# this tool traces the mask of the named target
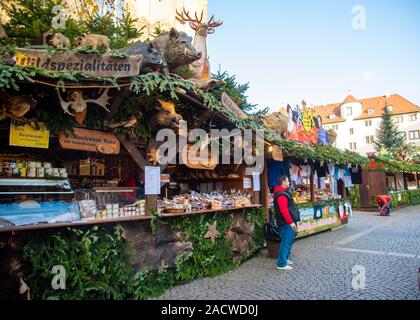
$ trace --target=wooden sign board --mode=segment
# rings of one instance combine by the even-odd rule
[[[120,142],[114,134],[110,133],[97,131],[78,128],[75,128],[73,133],[69,132],[64,134],[60,133],[59,137],[59,141],[60,145],[63,149],[76,150],[86,151],[93,152],[97,152],[105,154],[119,154],[120,150]]]
[[[274,160],[279,161],[283,161],[284,159],[282,150],[279,146],[275,145],[273,147],[272,156]]]
[[[143,59],[143,55],[130,56],[126,58],[113,57],[108,55],[86,54],[72,52],[60,51],[56,52],[49,57],[45,50],[28,49],[18,48],[15,55],[17,65],[22,66],[31,66],[52,71],[74,71],[79,72],[93,76],[102,77],[111,77],[116,78],[136,76],[140,73],[140,66]]]
[[[229,95],[224,92],[223,92],[221,96],[221,102],[224,107],[228,109],[236,115],[241,119],[244,119],[248,117],[232,99]]]
[[[198,152],[195,155],[194,152],[190,152],[190,150],[193,145],[191,144],[187,144],[184,148],[182,154],[182,158],[183,162],[187,167],[192,169],[207,170],[214,170],[218,164],[211,161],[211,153],[209,150],[208,154],[208,158],[204,159],[203,155]]]

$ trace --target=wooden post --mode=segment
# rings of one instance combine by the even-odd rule
[[[146,195],[145,198],[145,208],[146,214],[150,212],[150,210],[154,209],[155,211],[157,208],[157,203],[158,195]],[[157,143],[155,138],[150,138],[148,142],[147,149],[147,151],[145,152],[149,153],[153,148],[157,148]]]
[[[314,168],[313,164],[311,164],[311,168],[310,181],[310,201],[313,202],[315,201],[315,192],[314,175]]]
[[[419,182],[418,178],[418,174],[417,171],[415,175],[416,179],[416,186],[418,190],[419,188]]]
[[[261,203],[263,207],[266,211],[266,217],[267,223],[269,220],[269,209],[270,211],[268,198],[270,192],[268,184],[268,163],[265,159],[264,169],[263,172],[261,176],[261,191],[260,193]]]
[[[395,186],[394,190],[397,191],[397,183],[396,174],[394,174],[394,188]]]

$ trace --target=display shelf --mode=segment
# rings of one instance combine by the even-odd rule
[[[90,220],[78,221],[74,222],[62,223],[49,224],[47,223],[43,224],[29,225],[17,227],[10,227],[0,228],[0,233],[5,232],[25,231],[34,230],[56,228],[70,227],[74,227],[92,225],[96,225],[110,223],[117,223],[135,221],[141,221],[150,220],[154,217],[150,216],[130,216],[132,217],[113,218],[109,218]],[[240,207],[220,209],[195,211],[178,214],[162,214],[158,217],[163,218],[171,218],[176,217],[193,215],[200,214],[206,214],[219,212],[234,211],[247,209],[252,208],[258,208],[263,207],[260,205],[252,205],[250,206]]]
[[[76,222],[61,223],[47,224],[49,223],[22,226],[18,227],[12,227],[0,228],[0,232],[8,232],[19,231],[32,230],[53,228],[72,227],[84,226],[89,225],[96,225],[110,223],[114,223],[134,221],[150,220],[153,218],[150,216],[130,216],[132,217],[111,218],[107,218],[91,220],[76,221]]]
[[[248,209],[253,208],[260,208],[263,206],[258,204],[254,205],[247,206],[241,207],[226,208],[216,209],[211,209],[195,211],[179,213],[179,214],[169,214],[162,213],[158,215],[162,218],[166,218],[184,216],[199,214],[203,214],[219,212],[231,211]]]

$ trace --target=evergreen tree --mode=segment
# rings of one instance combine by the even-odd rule
[[[393,121],[391,112],[385,106],[381,122],[379,128],[376,133],[375,146],[375,151],[380,152],[382,148],[391,155],[396,150],[402,147],[401,146],[405,145],[405,140],[399,131],[398,127]]]

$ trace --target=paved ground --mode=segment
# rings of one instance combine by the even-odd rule
[[[248,261],[232,272],[213,278],[201,279],[169,290],[159,299],[202,300],[221,300],[226,299],[259,300],[300,299],[308,300],[327,299],[347,300],[352,299],[377,300],[398,299],[420,300],[420,291],[418,287],[420,260],[420,206],[395,211],[391,217],[380,217],[372,213],[354,212],[349,224],[342,229],[334,232],[327,232],[298,240],[293,247],[293,271],[276,271],[275,260],[267,258],[265,249],[255,258]],[[365,272],[365,286],[363,290],[363,268]]]

